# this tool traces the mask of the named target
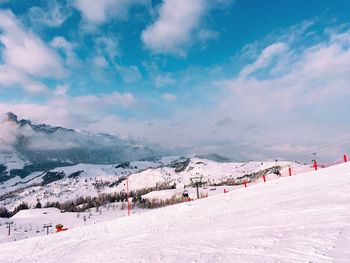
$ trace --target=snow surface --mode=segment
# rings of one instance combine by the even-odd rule
[[[93,208],[88,211],[78,213],[70,212],[61,213],[59,209],[55,208],[29,209],[20,211],[15,215],[9,219],[0,218],[0,243],[15,241],[39,236],[43,236],[47,234],[46,229],[43,228],[44,224],[50,224],[53,226],[48,230],[51,234],[55,232],[55,224],[63,224],[65,228],[71,229],[76,227],[94,224],[122,217],[127,216],[126,203],[124,203],[125,209],[121,210],[122,203],[112,203],[107,206],[100,207],[97,212],[95,208]],[[8,234],[8,230],[6,222],[13,222],[10,237]],[[131,211],[134,213],[141,213],[148,210],[135,208]]]
[[[254,262],[350,262],[350,162],[321,170],[273,180],[232,191],[226,194],[221,194],[192,202],[184,203],[89,226],[75,228],[65,232],[13,242],[3,243],[0,248],[0,262],[43,262],[47,263],[58,262]]]
[[[22,160],[25,158],[20,158],[18,154],[13,152],[10,153],[0,153],[0,164],[3,164],[7,166],[7,171],[9,171],[13,169],[21,169],[27,164],[30,162]]]

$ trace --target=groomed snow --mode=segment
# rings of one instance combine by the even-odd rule
[[[241,188],[228,193],[152,211],[97,224],[73,229],[61,233],[14,242],[5,243],[0,246],[0,262],[46,262],[208,262],[350,262],[350,162],[317,171],[274,180]]]

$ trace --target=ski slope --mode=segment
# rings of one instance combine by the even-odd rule
[[[30,209],[26,210],[22,210],[9,219],[0,218],[0,245],[5,242],[11,242],[34,237],[47,235],[47,230],[42,227],[46,224],[50,224],[53,226],[49,230],[50,233],[54,233],[56,224],[63,224],[65,228],[71,229],[76,227],[100,223],[100,222],[107,221],[125,216],[127,216],[127,209],[121,209],[122,203],[113,203],[106,207],[99,207],[98,211],[94,208],[86,211],[77,213],[73,212],[69,212],[61,213],[59,209],[55,208]],[[8,229],[5,222],[13,222],[11,229],[11,236],[8,235]],[[148,210],[137,208],[132,209],[132,213],[141,213]],[[124,203],[125,208],[128,203]]]
[[[80,227],[61,233],[2,244],[0,248],[0,262],[43,262],[47,263],[62,262],[226,262],[350,262],[350,162],[316,171],[269,181],[241,188],[233,191],[192,202],[184,203],[169,207],[84,227]]]

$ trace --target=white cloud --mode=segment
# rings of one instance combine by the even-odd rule
[[[68,41],[63,37],[61,36],[57,36],[59,37],[55,37],[50,43],[51,46],[58,50],[62,50],[63,51],[65,55],[66,63],[69,66],[75,66],[80,65],[80,62],[74,51],[75,45],[72,43]]]
[[[168,102],[172,102],[176,100],[177,99],[176,95],[169,93],[164,93],[162,96],[163,99]]]
[[[64,76],[66,72],[62,64],[62,61],[60,57],[54,50],[49,47],[38,37],[32,33],[25,31],[11,11],[0,10],[0,28],[2,32],[0,36],[0,42],[5,46],[2,50],[3,60],[7,66],[20,71],[33,77],[51,77],[58,78]]]
[[[129,9],[134,5],[142,4],[146,4],[148,2],[145,0],[97,0],[99,1],[93,0],[75,0],[74,5],[80,12],[86,23],[95,25],[99,25],[105,23],[110,19],[114,19],[123,20],[127,19],[129,14]]]
[[[46,93],[49,91],[48,90],[47,86],[29,77],[25,74],[17,69],[7,65],[0,65],[0,87],[9,87],[17,85],[21,86],[25,91],[33,93]]]
[[[125,83],[131,83],[140,81],[142,78],[142,76],[137,66],[126,66],[116,65],[116,70],[120,73],[121,77]]]
[[[160,88],[162,87],[169,86],[173,86],[175,83],[175,79],[171,78],[170,75],[158,75],[155,79],[155,83],[156,87]]]
[[[254,63],[246,66],[240,73],[241,77],[245,77],[257,70],[268,66],[272,63],[272,59],[280,55],[285,53],[288,49],[288,47],[285,43],[277,42],[279,43],[274,43],[265,48],[261,53]]]
[[[93,60],[94,65],[100,68],[106,68],[108,65],[108,63],[104,56],[98,55],[94,57]]]
[[[308,47],[296,46],[287,49],[286,46],[294,46],[277,42],[262,50],[253,63],[243,68],[238,77],[221,82],[219,86],[226,88],[222,94],[222,98],[213,112],[214,116],[230,117],[236,125],[243,129],[240,141],[253,145],[252,139],[256,147],[251,146],[251,150],[255,150],[271,156],[285,156],[293,151],[297,153],[310,148],[316,149],[327,142],[331,143],[338,139],[347,138],[347,134],[350,130],[350,126],[342,120],[347,106],[346,98],[350,96],[348,85],[350,81],[350,42],[346,43],[343,36],[339,38],[333,37]],[[260,69],[264,69],[264,75],[258,76],[251,74]],[[285,58],[286,51],[288,55],[288,63],[281,63]],[[253,124],[259,126],[258,130],[248,128]],[[279,66],[279,74],[270,74]],[[330,152],[324,154],[330,156]],[[350,31],[346,33],[350,36]]]
[[[116,57],[120,56],[120,53],[118,41],[117,37],[113,36],[104,36],[96,38],[95,42],[95,46],[96,52],[98,56],[103,56],[111,62],[115,62]]]
[[[247,66],[241,71],[238,78],[225,82],[224,86],[229,87],[235,96],[239,98],[241,103],[246,102],[247,107],[253,105],[253,109],[257,108],[271,110],[277,107],[282,110],[289,111],[299,106],[304,106],[324,103],[328,101],[333,97],[338,97],[350,95],[350,90],[346,88],[346,83],[350,81],[350,42],[347,46],[337,41],[331,40],[322,44],[317,44],[308,48],[300,50],[293,50],[294,56],[290,57],[289,63],[283,64],[286,67],[280,71],[283,72],[277,76],[269,75],[267,71],[263,80],[249,75],[258,69],[269,66],[268,71],[272,72],[275,71],[275,66],[281,67],[280,61],[285,58],[277,56],[286,51],[286,45],[279,43],[273,44],[263,50],[254,63]],[[272,63],[271,57],[277,58],[276,62]]]
[[[12,145],[16,142],[17,127],[12,125],[6,125],[2,123],[2,120],[5,119],[5,115],[4,114],[0,114],[0,151],[9,151],[12,149]]]
[[[39,23],[50,27],[58,27],[62,25],[68,17],[70,15],[68,10],[62,5],[55,0],[49,0],[48,2],[47,0],[48,6],[45,8],[34,7],[30,8],[30,9],[28,14],[31,21],[35,24]]]
[[[71,128],[82,129],[86,128],[88,124],[105,117],[109,113],[122,108],[131,108],[135,105],[136,99],[131,93],[124,93],[116,92],[102,94],[71,97],[66,94],[70,87],[66,84],[56,86],[55,95],[46,104],[26,103],[11,104],[5,103],[0,103],[0,125],[4,114],[10,111],[15,113],[21,118],[31,119],[32,121]]]
[[[141,37],[146,47],[156,53],[171,53],[184,55],[184,48],[192,41],[192,33],[200,25],[200,20],[205,13],[206,5],[206,0],[194,0],[190,1],[186,0],[165,0],[161,7],[160,7],[158,19],[144,30]]]
[[[68,84],[65,84],[61,85],[57,85],[55,89],[54,94],[56,96],[66,96],[66,95],[69,90],[69,86]]]

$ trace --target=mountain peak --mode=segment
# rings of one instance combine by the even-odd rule
[[[8,112],[6,115],[8,116],[3,120],[3,123],[8,124],[16,124],[18,123],[18,119],[17,115],[12,112]]]
[[[17,125],[22,126],[20,127],[27,125],[32,125],[31,121],[29,120],[24,119],[18,120],[18,116],[12,112],[9,112],[6,114],[7,116],[3,121],[4,124]]]

